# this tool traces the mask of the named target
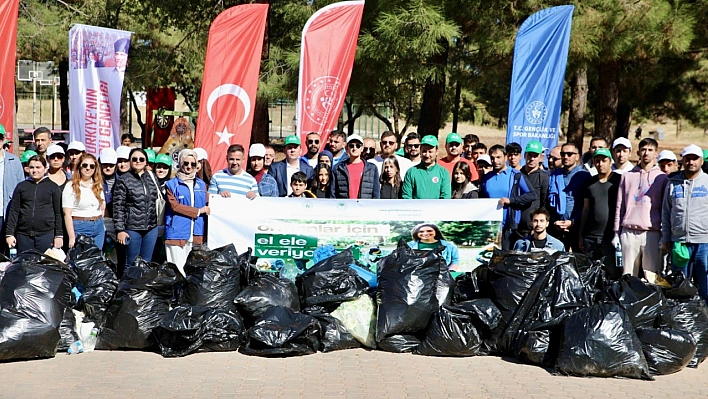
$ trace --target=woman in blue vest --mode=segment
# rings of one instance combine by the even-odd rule
[[[207,205],[207,188],[205,182],[196,176],[197,155],[192,149],[184,149],[179,152],[179,169],[175,177],[165,183],[167,198],[169,205],[166,215],[165,226],[165,241],[167,260],[175,264],[183,274],[185,261],[193,245],[202,245],[205,241],[205,220],[210,211]]]

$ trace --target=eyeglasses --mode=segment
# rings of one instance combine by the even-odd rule
[[[142,157],[135,157],[130,159],[132,160],[130,161],[137,163],[141,163],[146,161],[146,158]]]
[[[411,148],[419,148],[420,146],[420,144],[406,144],[406,147]]]
[[[94,164],[82,163],[81,166],[81,168],[86,169],[94,170],[96,169],[96,165]]]
[[[353,142],[348,144],[348,148],[352,149],[356,148],[357,149],[362,147],[364,145],[360,143],[355,143]]]
[[[381,141],[381,145],[395,145],[396,143],[396,141]]]
[[[320,140],[307,140],[307,144],[319,144],[320,142]]]
[[[187,166],[196,167],[197,165],[197,163],[195,162],[183,162],[182,165],[184,167],[189,167]]]
[[[578,153],[576,152],[562,152],[560,153],[561,157],[570,157]]]
[[[65,158],[64,154],[58,153],[57,154],[53,154],[49,156],[49,159],[61,159]]]

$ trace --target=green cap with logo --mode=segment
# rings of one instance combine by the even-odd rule
[[[1,123],[0,126],[0,135],[5,135],[6,133],[6,131],[3,125]]]
[[[438,141],[436,137],[432,135],[427,135],[423,137],[421,141],[421,145],[427,145],[435,147],[439,146],[438,145]]]
[[[708,149],[703,149],[702,151],[703,155],[703,159],[706,160],[708,160]]]
[[[145,153],[147,154],[147,159],[148,163],[155,163],[156,155],[156,153],[151,149],[145,149]]]
[[[535,153],[539,154],[543,153],[543,147],[541,143],[538,141],[534,140],[529,142],[526,146],[525,151],[527,153]]]
[[[604,156],[610,158],[612,157],[612,155],[609,149],[605,148],[598,148],[593,154],[593,158],[599,156]]]
[[[164,164],[170,166],[172,166],[172,159],[169,155],[165,154],[158,154],[155,158],[155,163],[159,163]]]
[[[301,143],[299,137],[296,135],[290,135],[285,138],[284,143],[285,146],[290,145],[295,145],[299,146]]]
[[[20,159],[22,163],[28,162],[31,157],[38,155],[37,152],[36,152],[32,150],[28,150],[26,151],[25,151],[21,154]]]
[[[462,142],[463,142],[461,137],[458,133],[452,132],[450,133],[449,133],[446,139],[446,144],[448,144],[453,142],[462,144]]]

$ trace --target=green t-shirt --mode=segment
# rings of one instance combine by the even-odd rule
[[[418,250],[432,250],[441,246],[442,246],[441,242],[437,241],[433,243],[425,243],[419,240],[418,245]]]
[[[411,167],[406,173],[402,187],[402,197],[405,199],[451,199],[451,184],[450,173],[443,167],[436,163],[427,168],[421,164]]]

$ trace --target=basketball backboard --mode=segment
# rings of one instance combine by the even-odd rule
[[[17,73],[17,80],[22,81],[32,81],[32,72],[35,70],[34,65],[34,61],[28,60],[18,60]]]
[[[33,79],[42,80],[53,80],[57,74],[53,61],[43,62],[37,62],[29,60],[18,60],[17,73],[17,77],[18,81],[27,81],[31,82]]]

